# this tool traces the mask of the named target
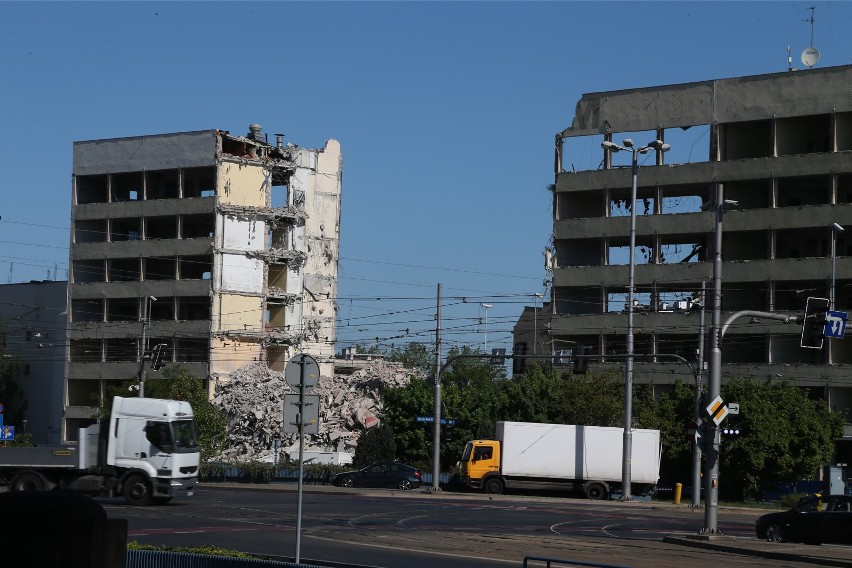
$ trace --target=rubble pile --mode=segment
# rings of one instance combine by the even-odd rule
[[[233,373],[228,381],[220,384],[213,402],[225,410],[229,418],[227,447],[218,458],[223,461],[273,461],[275,440],[280,439],[280,455],[275,459],[282,460],[290,456],[297,457],[299,441],[298,434],[283,433],[284,394],[297,394],[285,381],[284,373],[270,370],[264,363],[256,363]],[[413,379],[423,379],[421,372],[403,368],[400,363],[372,360],[350,374],[335,373],[332,377],[321,376],[313,394],[319,395],[320,403],[319,435],[305,435],[305,450],[351,452],[356,447],[358,438],[363,431],[379,423],[382,413],[382,395],[385,388],[403,386]]]

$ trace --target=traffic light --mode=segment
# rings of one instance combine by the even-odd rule
[[[727,437],[732,438],[737,437],[741,435],[742,431],[739,426],[732,425],[734,426],[727,426],[722,429],[722,434]]]
[[[496,348],[492,349],[492,353],[490,359],[490,364],[495,365],[501,366],[505,364],[506,354],[506,348]]]
[[[567,367],[571,365],[571,361],[573,357],[573,349],[560,349],[559,350],[555,350],[553,364],[557,367]]]
[[[152,360],[151,367],[153,371],[157,371],[162,367],[165,350],[166,344],[157,344],[154,348],[152,356]]]
[[[829,307],[829,300],[824,298],[808,297],[804,314],[800,346],[804,348],[822,348],[824,339],[824,331],[826,319],[826,313]]]
[[[574,360],[573,371],[574,374],[584,374],[587,370],[587,359],[585,358],[585,354],[586,350],[584,344],[577,344]]]

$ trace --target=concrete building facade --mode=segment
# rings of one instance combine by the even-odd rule
[[[601,142],[632,139],[637,148],[658,139],[673,146],[668,154],[652,150],[640,157],[635,228],[634,352],[638,354],[676,354],[694,362],[700,344],[702,285],[712,292],[717,190],[734,205],[725,208],[722,225],[722,321],[743,309],[802,316],[808,297],[830,298],[834,281],[835,310],[852,310],[852,95],[852,66],[838,67],[586,94],[578,101],[572,125],[556,135],[552,246],[546,253],[546,266],[552,277],[551,300],[537,317],[538,350],[572,349],[581,342],[590,354],[626,354],[626,313],[631,225],[632,153],[603,150]],[[826,340],[824,349],[800,348],[801,325],[746,317],[729,326],[723,343],[723,377],[748,376],[758,379],[784,379],[809,388],[836,410],[852,409],[852,345],[849,338]],[[635,382],[664,385],[695,378],[685,365],[663,358],[635,362]],[[532,352],[532,314],[527,309],[515,329],[515,348]],[[584,171],[575,169],[572,148],[583,148],[594,148],[601,165]],[[589,367],[622,366],[623,361],[590,362]],[[675,146],[689,132],[695,133],[686,148]],[[706,312],[707,338],[711,318]]]
[[[178,364],[207,380],[210,394],[237,369],[262,361],[274,370],[283,370],[289,358],[301,352],[316,357],[322,374],[333,374],[342,174],[342,157],[339,142],[330,139],[322,149],[304,149],[284,142],[281,134],[273,144],[255,123],[248,134],[239,136],[222,130],[212,130],[75,142],[73,159],[67,361],[63,427],[65,438],[73,440],[77,427],[90,423],[93,408],[108,388],[132,379],[156,380],[163,371],[152,371],[148,358],[161,350],[164,365]]]

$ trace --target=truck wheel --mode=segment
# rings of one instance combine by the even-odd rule
[[[504,484],[499,478],[493,477],[486,480],[486,481],[483,487],[484,492],[490,494],[502,494],[504,490]]]
[[[31,472],[26,472],[16,476],[12,481],[10,485],[10,491],[42,491],[46,489],[46,483],[43,477],[37,473]]]
[[[132,475],[126,479],[123,485],[122,493],[127,502],[133,505],[145,506],[150,504],[152,499],[150,486],[146,478],[140,475]]]
[[[597,483],[590,483],[585,488],[585,494],[588,499],[598,500],[605,499],[608,493],[606,488],[603,484]]]

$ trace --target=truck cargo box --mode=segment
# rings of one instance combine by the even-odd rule
[[[497,422],[496,435],[502,446],[501,472],[504,477],[552,478],[582,480],[621,481],[622,477],[623,428],[513,422]],[[659,430],[633,429],[632,434],[632,457],[631,478],[633,483],[655,484],[658,480],[661,454]]]

